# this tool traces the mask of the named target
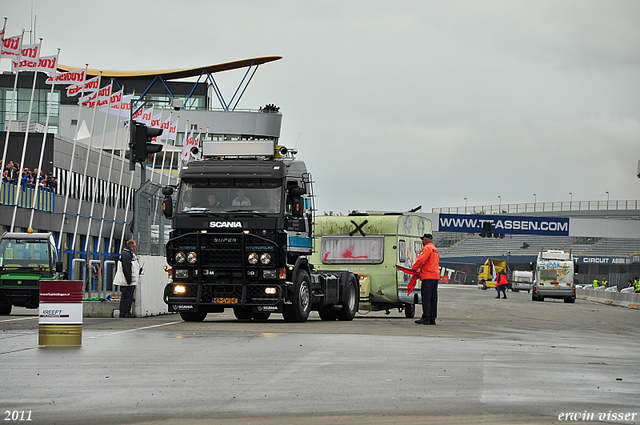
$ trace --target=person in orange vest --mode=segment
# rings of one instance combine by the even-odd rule
[[[506,299],[506,289],[508,285],[508,281],[506,273],[505,273],[503,269],[502,271],[498,272],[496,279],[496,286],[497,294],[496,299],[500,299],[500,292],[502,291],[503,295],[503,299]]]
[[[421,292],[423,311],[421,318],[414,323],[428,325],[436,325],[438,293],[438,282],[440,278],[439,263],[439,253],[433,243],[433,236],[430,234],[424,234],[422,238],[423,248],[416,261],[413,265],[411,269],[418,271],[419,278],[421,279]]]

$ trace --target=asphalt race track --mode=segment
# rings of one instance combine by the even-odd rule
[[[210,314],[203,323],[185,323],[176,315],[131,319],[84,319],[81,348],[38,348],[38,311],[15,308],[11,316],[0,316],[0,371],[2,378],[0,405],[3,423],[64,424],[436,424],[545,424],[570,422],[640,424],[640,311],[577,300],[574,305],[557,301],[533,302],[527,293],[508,293],[508,300],[494,299],[495,291],[441,284],[438,326],[418,325],[397,311],[358,314],[353,322],[322,322],[314,312],[308,322],[299,324],[285,323],[279,314],[264,322],[237,322],[229,309],[224,314]]]

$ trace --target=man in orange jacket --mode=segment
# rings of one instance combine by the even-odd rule
[[[436,325],[438,293],[437,293],[440,276],[439,265],[439,253],[433,243],[433,238],[431,234],[424,234],[422,238],[423,248],[412,268],[417,271],[422,282],[421,287],[421,292],[423,311],[421,318],[414,323],[428,325]]]

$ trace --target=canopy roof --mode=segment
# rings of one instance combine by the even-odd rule
[[[168,70],[130,71],[116,71],[89,69],[87,71],[87,77],[97,76],[102,71],[102,78],[118,78],[137,79],[141,80],[151,78],[158,76],[165,80],[169,80],[200,76],[205,69],[210,73],[214,73],[247,67],[255,65],[259,65],[281,59],[283,57],[277,56],[270,56],[266,57],[253,58],[213,65],[203,66],[203,67]],[[82,68],[58,64],[58,70],[66,72],[80,69]]]

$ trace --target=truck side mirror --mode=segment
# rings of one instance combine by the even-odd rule
[[[295,187],[291,187],[289,190],[290,195],[294,197],[298,197],[304,195],[306,192],[304,188],[297,186],[293,186]]]
[[[170,186],[166,186],[162,188],[162,191],[163,195],[168,196],[172,196],[174,189],[173,191],[173,187]]]
[[[61,273],[63,270],[63,262],[58,261],[55,265],[55,270],[57,273]]]
[[[163,209],[163,213],[166,218],[171,218],[173,215],[173,201],[172,196],[168,195],[164,198],[162,206]],[[164,194],[164,190],[163,188],[163,192]]]
[[[530,271],[534,271],[534,263],[532,262],[530,262]]]

